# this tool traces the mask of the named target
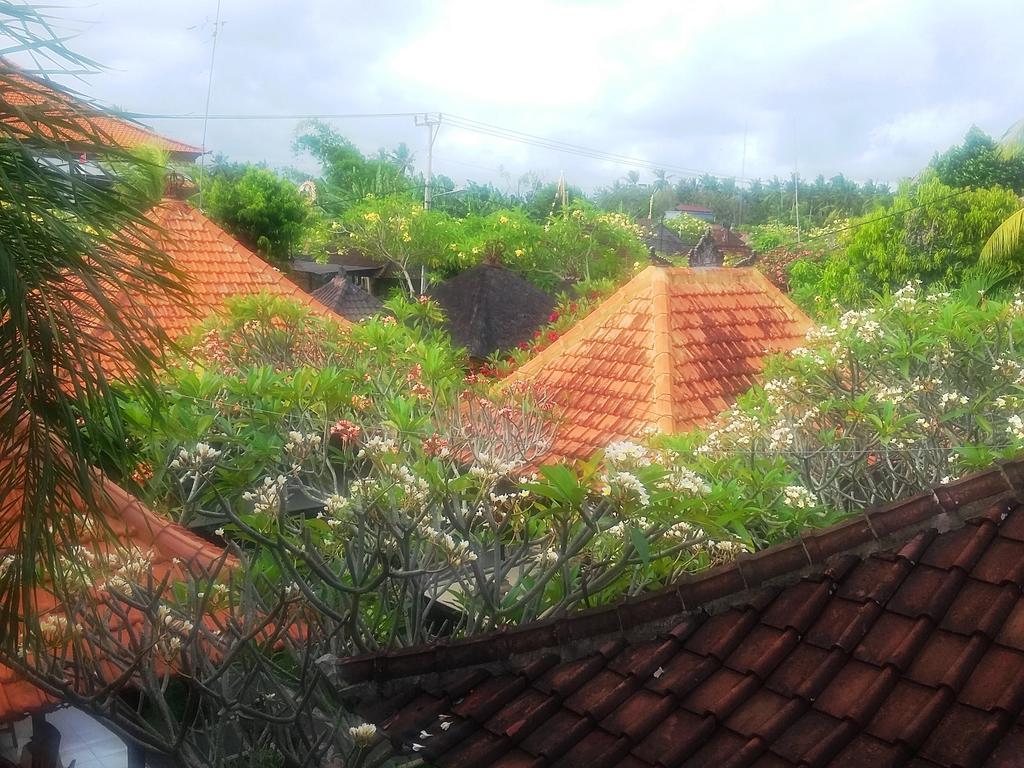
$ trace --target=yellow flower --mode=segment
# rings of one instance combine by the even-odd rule
[[[379,214],[371,211],[364,214],[363,219],[369,222],[375,223],[379,222],[380,218]]]
[[[500,225],[505,225],[509,223],[509,220],[507,216],[501,215],[498,220]]]
[[[522,257],[525,253],[526,252],[522,249],[518,248],[514,251],[516,257]]]

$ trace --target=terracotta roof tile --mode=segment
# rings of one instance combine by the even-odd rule
[[[6,59],[0,59],[0,67],[4,72],[4,81],[0,86],[0,103],[8,104],[8,109],[24,109],[35,130],[42,130],[42,125],[34,122],[46,116],[59,118],[59,128],[50,130],[50,138],[67,144],[71,150],[93,149],[99,144],[110,144],[127,150],[143,146],[154,146],[169,153],[175,159],[193,161],[202,153],[201,149],[160,135],[138,123],[108,114],[52,82],[24,73]],[[17,116],[9,115],[2,119],[19,132],[28,132],[30,127]]]
[[[143,552],[149,552],[153,576],[158,581],[168,574],[180,571],[175,559],[193,565],[196,570],[210,570],[223,555],[221,548],[207,542],[150,510],[128,493],[96,473],[94,492],[110,534],[121,546],[133,545]],[[20,677],[12,670],[0,664],[0,722],[19,718],[25,714],[52,709],[60,703]],[[0,501],[0,524],[5,533],[4,549],[17,549],[25,492],[15,489],[6,493]],[[35,607],[41,614],[57,608],[56,598],[43,585],[35,590]],[[78,536],[79,545],[95,551],[106,550],[109,546],[108,539],[98,540],[90,530],[83,527]],[[85,501],[79,497],[78,504],[84,507]],[[9,454],[3,461],[14,460]]]
[[[559,410],[560,422],[550,458],[584,458],[614,440],[634,437],[649,426],[670,433],[706,423],[758,380],[766,354],[796,347],[810,325],[809,320],[755,269],[694,269],[649,267],[609,298],[567,333],[505,381],[528,381],[551,394]]]
[[[948,488],[937,511],[917,497],[865,514],[871,525],[824,530],[816,538],[820,549],[806,551],[802,563],[778,555],[786,546],[755,555],[687,582],[705,601],[680,607],[676,587],[619,606],[499,633],[501,654],[488,653],[485,637],[450,643],[449,651],[461,644],[474,649],[468,664],[483,675],[459,706],[450,698],[430,698],[434,714],[467,708],[472,730],[458,731],[463,744],[431,752],[432,765],[449,768],[508,760],[510,765],[677,766],[933,766],[1018,765],[1024,741],[1024,599],[1017,578],[1022,491],[1006,484],[1014,472],[995,470]],[[390,686],[423,687],[427,678],[443,682],[464,669],[445,670],[443,656],[415,649],[401,653],[401,665],[391,672],[388,653],[376,656],[368,674],[360,659],[343,660],[338,673],[371,702]],[[545,672],[529,677],[518,672],[544,657]],[[420,704],[397,704],[396,720],[408,719]],[[742,571],[753,581],[737,583],[726,574]],[[870,533],[876,521],[888,532],[882,540]],[[618,612],[621,624],[606,620]]]
[[[183,277],[189,293],[184,302],[180,296],[146,285],[139,285],[121,293],[119,299],[124,314],[148,329],[159,328],[169,339],[178,340],[204,319],[224,311],[227,299],[235,296],[267,293],[300,301],[318,314],[331,317],[344,325],[347,321],[331,313],[325,306],[308,295],[277,270],[249,250],[195,208],[183,201],[166,199],[150,211],[149,218],[153,222],[152,244],[170,258]],[[93,327],[101,338],[108,333],[103,326],[102,318],[84,318],[83,323]],[[116,375],[123,367],[115,358],[103,360],[108,373]]]

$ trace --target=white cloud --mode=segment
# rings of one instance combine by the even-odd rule
[[[541,2],[442,0],[415,3],[308,0],[286,6],[271,0],[224,0],[212,104],[214,112],[300,113],[442,111],[672,166],[731,174],[740,173],[744,132],[747,136],[747,176],[787,175],[797,163],[803,176],[844,172],[857,178],[895,179],[914,172],[975,122],[994,134],[1021,117],[1024,87],[1014,70],[1024,6],[1014,0],[820,2],[807,0],[689,3],[661,0],[640,5],[624,0]],[[113,69],[78,85],[102,100],[142,112],[201,113],[205,98],[215,0],[143,3],[132,0],[74,0],[66,10],[75,46]],[[447,128],[438,139],[438,169],[457,177],[499,178],[494,170],[567,172],[571,181],[588,186],[621,176],[628,168]],[[208,145],[237,159],[295,163],[289,146],[296,122],[211,122]],[[410,119],[341,122],[336,126],[367,152],[405,140],[422,159],[424,134]],[[202,125],[195,121],[159,121],[156,128],[187,141],[198,142]]]

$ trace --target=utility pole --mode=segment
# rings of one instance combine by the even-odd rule
[[[439,113],[425,113],[414,117],[415,125],[427,128],[428,135],[427,148],[427,160],[423,202],[425,211],[429,211],[432,200],[432,154],[434,144],[443,116]],[[426,276],[425,265],[421,263],[420,288],[421,295],[425,293],[426,283]]]
[[[745,123],[742,154],[741,167],[741,180],[745,178],[745,166],[747,150],[747,146],[748,124]],[[739,207],[736,225],[738,227],[742,225],[744,202],[743,191],[737,183],[739,198]]]
[[[441,113],[425,113],[421,115],[414,116],[416,126],[427,128],[428,135],[427,148],[427,162],[425,178],[424,199],[424,209],[429,211],[432,198],[431,194],[432,176],[432,153],[434,144],[442,119]]]
[[[799,174],[796,170],[793,175],[794,183],[794,194],[796,217],[797,243],[801,242],[800,216],[799,205]]]

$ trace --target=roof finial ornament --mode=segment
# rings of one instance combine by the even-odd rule
[[[724,257],[717,247],[712,234],[711,228],[709,226],[696,245],[689,251],[688,258],[690,267],[721,267],[724,263]]]

